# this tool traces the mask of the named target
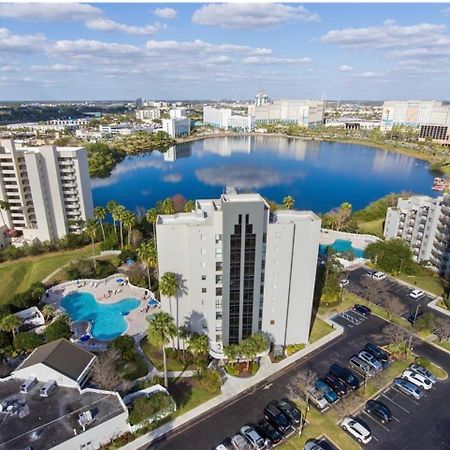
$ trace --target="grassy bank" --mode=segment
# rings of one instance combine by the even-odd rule
[[[432,293],[438,296],[443,296],[445,289],[441,279],[437,276],[433,274],[426,275],[420,276],[410,276],[403,274],[399,274],[394,277],[419,288]]]
[[[322,320],[320,318],[316,317],[313,324],[310,335],[310,343],[313,343],[317,341],[333,331],[333,328],[328,324]]]

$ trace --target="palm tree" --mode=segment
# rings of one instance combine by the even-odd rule
[[[247,371],[249,371],[250,366],[250,362],[258,353],[258,349],[256,344],[252,337],[249,337],[249,338],[242,340],[239,346],[240,349],[242,354],[246,359],[247,367]]]
[[[95,248],[95,240],[97,232],[97,222],[93,219],[88,219],[86,223],[86,232],[90,238],[91,239],[92,251],[92,258],[93,262],[94,270],[96,270]]]
[[[156,269],[157,265],[157,253],[153,243],[149,242],[143,242],[137,250],[138,258],[145,263],[147,268],[147,274],[148,278],[149,290],[151,290],[150,268]]]
[[[121,245],[121,249],[123,249],[123,222],[126,212],[126,210],[124,206],[122,205],[118,205],[116,209],[117,218],[119,222],[120,237]]]
[[[152,228],[152,233],[155,245],[156,247],[156,230],[155,226],[158,214],[157,210],[154,208],[152,208],[147,211],[146,216],[147,221],[151,224]]]
[[[55,308],[51,305],[49,304],[45,304],[42,309],[42,313],[45,319],[48,320],[54,317],[56,313],[56,312]]]
[[[170,340],[172,338],[176,335],[177,329],[170,314],[163,312],[159,312],[154,315],[149,324],[148,331],[148,336],[149,340],[161,346],[163,355],[164,375],[164,384],[167,389],[168,386],[166,351],[166,346]]]
[[[203,335],[196,333],[194,333],[190,338],[188,343],[188,347],[191,353],[195,356],[201,355],[205,355],[208,353],[209,345],[208,337],[207,335]]]
[[[10,206],[8,202],[4,200],[0,200],[0,213],[2,220],[3,224],[6,225],[6,222],[4,218],[3,211],[6,211],[10,209]]]
[[[0,320],[0,330],[2,331],[11,332],[14,339],[17,330],[22,324],[23,323],[21,318],[14,314],[11,314],[4,317]]]
[[[99,206],[94,208],[94,217],[98,222],[100,225],[102,233],[103,239],[104,242],[106,240],[103,222],[106,217],[107,212],[106,208]]]
[[[158,202],[156,208],[158,212],[158,213],[165,214],[174,214],[176,211],[175,205],[172,199],[170,198],[166,198],[165,200],[161,201]]]
[[[224,347],[223,352],[229,362],[235,362],[239,355],[240,354],[240,350],[238,345],[234,344],[230,344],[230,345]]]
[[[114,231],[117,236],[116,220],[117,222],[118,218],[117,207],[119,206],[117,202],[113,201],[109,201],[107,204],[107,210],[111,213],[113,220]]]
[[[283,198],[283,200],[282,205],[283,203],[283,207],[289,210],[292,209],[295,203],[295,199],[291,196],[290,195]]]
[[[186,352],[186,344],[187,342],[189,346],[189,341],[191,337],[191,333],[187,326],[183,326],[185,325],[178,327],[178,335],[182,342],[183,346],[182,353],[183,351],[183,359],[185,362]]]
[[[128,246],[132,245],[131,244],[131,231],[136,222],[136,218],[134,214],[130,211],[124,211],[123,216],[123,222],[126,227],[127,227],[128,231],[127,236],[128,242]]]
[[[254,343],[258,354],[263,352],[267,350],[268,346],[268,342],[267,339],[265,335],[261,333],[256,333],[250,337],[252,339]]]
[[[187,200],[184,206],[184,211],[186,212],[190,212],[194,210],[195,208],[195,201],[193,200]]]
[[[159,288],[160,294],[165,296],[169,298],[169,307],[171,315],[173,316],[172,312],[171,301],[172,297],[177,297],[176,319],[176,323],[177,327],[179,326],[178,313],[178,299],[177,294],[180,288],[180,284],[178,276],[172,272],[165,272],[162,276],[159,282]]]

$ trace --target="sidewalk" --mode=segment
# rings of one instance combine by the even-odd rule
[[[259,370],[255,376],[243,379],[226,375],[226,377],[220,395],[204,403],[156,429],[138,438],[122,447],[123,450],[136,450],[143,446],[145,446],[175,429],[191,421],[205,413],[226,403],[230,403],[244,392],[251,388],[256,386],[279,371],[298,361],[310,353],[316,350],[322,346],[332,341],[345,332],[343,328],[327,319],[324,320],[335,328],[335,330],[314,343],[307,346],[302,350],[287,358],[278,363],[271,363],[268,356],[262,357]]]

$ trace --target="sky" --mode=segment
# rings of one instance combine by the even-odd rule
[[[255,4],[187,3],[154,4],[0,3],[0,100],[112,100],[144,98],[153,99],[249,99],[262,89],[272,98],[308,98],[373,100],[396,99],[450,99],[450,4],[312,4],[291,3]]]

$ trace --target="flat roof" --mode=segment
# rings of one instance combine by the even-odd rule
[[[309,220],[320,221],[320,218],[312,211],[283,210],[277,210],[273,215],[270,223],[275,224],[289,223],[293,222],[297,222],[301,220]]]
[[[19,391],[22,380],[10,380],[0,382],[0,402],[16,400],[25,403],[28,414],[21,418],[16,415],[0,412],[0,450],[22,450],[30,446],[35,450],[45,450],[60,444],[73,437],[76,429],[78,434],[82,433],[82,429],[78,422],[79,414],[90,410],[95,421],[85,429],[88,429],[95,427],[126,411],[122,403],[116,395],[97,392],[83,392],[81,395],[77,389],[58,386],[48,398],[39,397],[39,390],[45,383],[38,383],[29,394],[20,394]],[[39,436],[33,439],[32,432]]]

